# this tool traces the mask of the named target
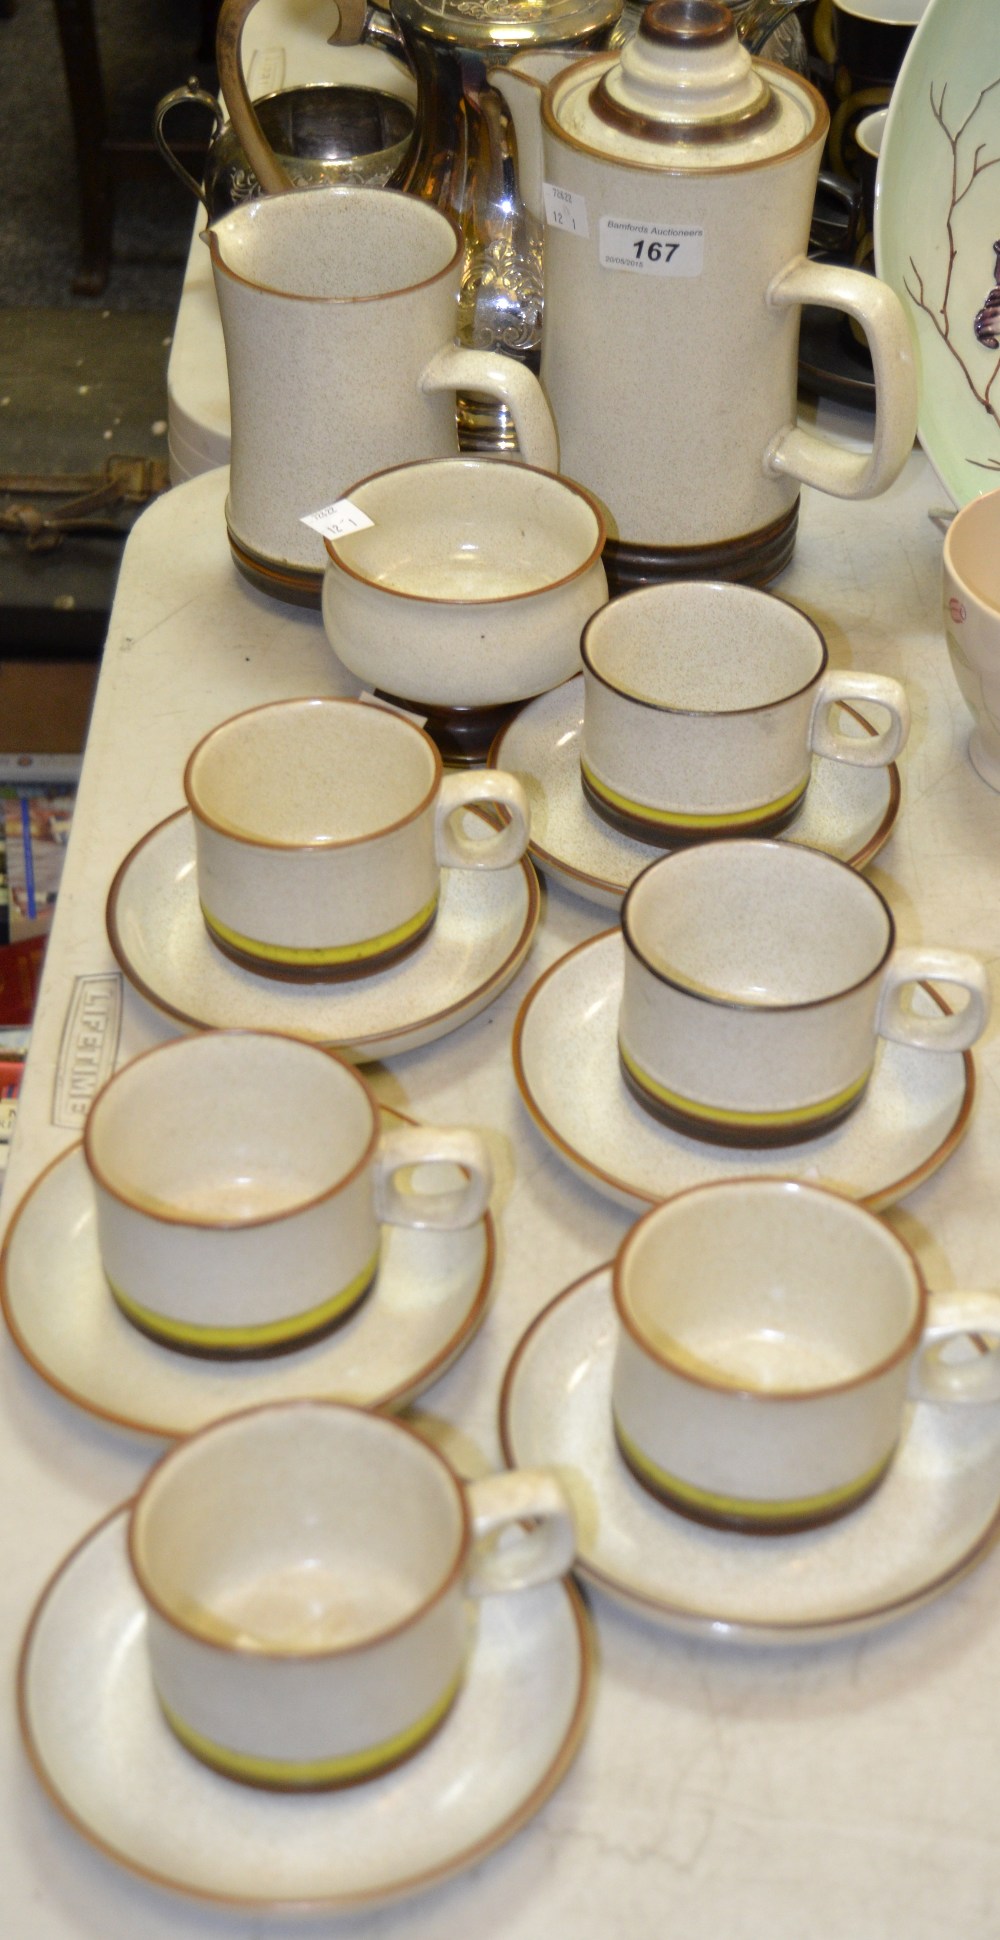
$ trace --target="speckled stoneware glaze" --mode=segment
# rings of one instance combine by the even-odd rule
[[[943,608],[944,628],[953,672],[976,725],[969,741],[969,756],[975,770],[991,787],[1000,791],[1000,491],[992,491],[966,504],[951,522],[945,538],[943,558]]]
[[[625,946],[619,928],[578,945],[543,974],[523,1002],[515,1027],[513,1049],[515,1072],[525,1105],[545,1138],[584,1182],[633,1212],[711,1178],[741,1176],[751,1169],[826,1184],[880,1211],[927,1179],[953,1154],[969,1125],[975,1094],[975,1070],[971,1052],[945,1052],[933,1057],[899,1043],[880,1039],[872,1077],[858,1109],[822,1137],[765,1150],[749,1145],[722,1146],[672,1130],[638,1102],[624,1081],[618,1049],[618,1023],[623,990]],[[945,1002],[927,985],[914,992],[914,1010],[928,1020],[946,1012]]]
[[[867,766],[888,765],[904,746],[910,714],[903,687],[887,676],[829,669],[825,639],[812,621],[786,602],[748,587],[692,580],[645,588],[613,602],[589,621],[582,639],[585,698],[580,770],[583,790],[596,813],[627,836],[666,846],[732,834],[773,834],[785,828],[801,810],[815,755]],[[861,738],[842,731],[837,719],[842,703],[875,701],[889,719],[881,732]]]
[[[896,948],[892,912],[868,880],[827,855],[790,843],[737,840],[706,843],[664,856],[635,881],[622,906],[625,970],[619,1025],[619,1050],[624,1080],[642,1107],[686,1134],[726,1144],[772,1146],[814,1138],[833,1127],[857,1107],[870,1078],[879,1036],[931,1053],[968,1049],[986,1028],[990,1004],[988,976],[978,958],[943,948]],[[905,999],[916,982],[932,977],[969,994],[961,1012],[932,1019],[913,1014]]]
[[[463,247],[454,223],[428,202],[384,190],[347,186],[289,192],[244,203],[206,231],[225,339],[232,417],[231,470],[227,520],[236,564],[276,596],[319,599],[324,559],[322,538],[301,520],[337,500],[354,479],[416,457],[448,456],[456,451],[455,390],[480,392],[510,408],[524,459],[556,470],[558,449],[552,418],[536,377],[521,364],[500,354],[456,348],[454,341]]]
[[[221,951],[261,974],[304,979],[353,977],[378,971],[419,945],[436,919],[441,868],[504,869],[518,862],[528,842],[530,813],[518,781],[498,773],[443,776],[440,754],[422,730],[385,708],[350,700],[317,698],[265,704],[220,724],[197,745],[185,766],[184,787],[195,823],[200,903],[209,936]],[[460,827],[456,810],[475,803],[501,806],[507,814],[503,828],[480,840]]]
[[[819,94],[791,71],[749,58],[727,10],[709,0],[658,0],[620,55],[599,55],[560,69],[552,58],[523,57],[492,76],[515,116],[521,193],[546,228],[542,380],[559,424],[561,465],[605,503],[611,536],[606,558],[613,591],[662,577],[690,576],[769,580],[792,556],[800,482],[845,497],[872,497],[893,482],[913,445],[916,393],[908,331],[897,297],[868,275],[806,260],[815,185],[829,117]],[[862,454],[836,447],[796,424],[798,312],[804,302],[845,310],[861,323],[872,349],[878,402],[872,451]]]
[[[671,1199],[642,1218],[624,1239],[613,1268],[613,1293],[619,1328],[612,1384],[612,1413],[619,1452],[638,1480],[673,1509],[718,1526],[774,1533],[819,1525],[852,1510],[882,1482],[899,1439],[907,1395],[926,1402],[1000,1400],[1000,1356],[990,1353],[949,1365],[939,1352],[968,1332],[1000,1337],[1000,1296],[943,1294],[931,1309],[917,1259],[889,1229],[858,1204],[800,1181],[752,1179],[716,1182]]]
[[[446,1371],[475,1334],[488,1309],[496,1247],[490,1214],[471,1226],[449,1229],[386,1225],[381,1232],[377,1272],[370,1293],[335,1330],[277,1355],[226,1357],[164,1353],[160,1343],[132,1326],[110,1298],[98,1246],[95,1194],[79,1143],[40,1174],[13,1213],[0,1259],[0,1293],[5,1321],[18,1348],[40,1377],[71,1403],[118,1426],[170,1439],[262,1402],[319,1396],[363,1406],[397,1409],[411,1402]],[[410,1122],[382,1106],[379,1117],[384,1132]]]
[[[579,1570],[591,1586],[647,1620],[715,1644],[782,1647],[842,1640],[888,1623],[945,1592],[992,1551],[1000,1522],[996,1409],[908,1406],[899,1444],[882,1485],[850,1515],[809,1530],[773,1535],[724,1531],[676,1514],[637,1482],[620,1455],[614,1435],[611,1404],[612,1371],[619,1330],[611,1293],[611,1266],[605,1266],[565,1290],[530,1324],[504,1377],[500,1428],[508,1462],[556,1466],[578,1514]]]
[[[329,561],[323,586],[323,617],[328,639],[340,661],[367,684],[411,701],[456,708],[489,707],[545,692],[577,672],[582,626],[607,599],[607,581],[600,557],[605,535],[600,509],[589,495],[570,482],[516,462],[471,456],[400,467],[354,484],[346,496],[373,521],[372,526],[325,543]]]
[[[653,844],[628,836],[597,815],[580,786],[580,753],[583,737],[583,678],[578,676],[550,694],[526,703],[497,737],[489,758],[498,768],[517,774],[530,801],[532,830],[529,852],[537,864],[586,899],[606,909],[618,910],[626,890],[656,853]],[[813,757],[811,779],[798,813],[785,829],[783,837],[828,851],[855,867],[864,867],[887,840],[897,817],[901,790],[897,767],[863,768]],[[860,713],[842,709],[839,727],[844,736],[865,737],[875,732]]]
[[[464,1487],[441,1454],[399,1422],[325,1401],[277,1403],[216,1423],[176,1446],[151,1470],[132,1509],[129,1556],[147,1611],[150,1670],[166,1720],[189,1752],[230,1778],[278,1789],[310,1789],[366,1779],[410,1756],[441,1723],[458,1694],[468,1652],[470,1618],[466,1598],[528,1588],[568,1571],[576,1553],[573,1519],[555,1477],[540,1472],[496,1475]],[[499,1549],[474,1553],[473,1544],[509,1532]]]
[[[485,871],[446,868],[442,873],[437,919],[421,947],[375,974],[342,981],[288,982],[244,967],[217,949],[208,936],[199,904],[193,816],[183,810],[151,829],[122,861],[109,890],[106,921],[113,954],[134,989],[156,1011],[183,1029],[220,1028],[275,1030],[329,1046],[360,1061],[390,1056],[437,1040],[481,1012],[514,977],[530,949],[539,918],[540,892],[534,869],[525,857],[512,869]]]
[[[19,1715],[27,1751],[48,1797],[84,1840],[146,1882],[201,1899],[247,1909],[362,1910],[428,1889],[481,1862],[528,1823],[564,1778],[585,1735],[596,1664],[591,1626],[571,1578],[541,1586],[529,1596],[498,1595],[481,1602],[459,1697],[440,1729],[415,1758],[364,1785],[285,1799],[262,1789],[225,1783],[182,1748],[163,1718],[149,1676],[146,1614],[126,1557],[127,1510],[120,1510],[89,1533],[58,1570],[39,1601],[21,1654]]]
[[[382,1136],[375,1098],[360,1073],[321,1048],[279,1034],[211,1032],[160,1045],[124,1066],[98,1094],[87,1116],[83,1148],[94,1186],[99,1251],[111,1294],[125,1317],[155,1340],[187,1353],[236,1356],[284,1351],[320,1336],[345,1318],[369,1292],[379,1267],[381,1224],[446,1227],[474,1225],[484,1214],[491,1186],[490,1156],[477,1132],[402,1126]],[[425,1190],[406,1190],[401,1182],[418,1165]]]

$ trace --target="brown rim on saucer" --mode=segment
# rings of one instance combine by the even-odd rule
[[[897,820],[901,801],[901,782],[897,763],[891,762],[882,771],[888,779],[889,797],[886,809],[876,828],[857,852],[843,859],[855,870],[862,870],[884,846]],[[630,884],[621,885],[581,869],[565,858],[558,857],[533,837],[529,838],[528,852],[538,866],[557,875],[587,884],[598,890],[623,898]],[[487,758],[488,767],[511,769],[504,756],[504,744],[509,728],[514,726],[519,715],[545,696],[537,696],[517,704],[511,720],[500,729],[491,744]],[[873,738],[878,731],[847,702],[839,702],[839,706]],[[582,676],[575,675],[563,684],[567,687]]]
[[[518,1009],[512,1036],[512,1056],[515,1078],[524,1106],[544,1137],[576,1172],[583,1172],[629,1202],[652,1206],[663,1202],[660,1198],[600,1167],[570,1144],[554,1126],[534,1096],[523,1061],[523,1038],[530,1009],[543,986],[572,958],[621,933],[615,925],[579,943],[548,967],[529,990]],[[962,1058],[965,1078],[961,1107],[939,1146],[903,1177],[869,1193],[857,1193],[855,1202],[874,1212],[885,1210],[936,1172],[956,1148],[967,1129],[975,1097],[976,1077],[971,1051],[953,1054]],[[935,987],[921,979],[919,986],[944,1014],[951,1015],[951,1007]],[[669,1148],[673,1136],[665,1126],[662,1132]],[[674,1197],[673,1192],[666,1192],[662,1198]]]
[[[174,1440],[193,1431],[190,1427],[143,1418],[97,1403],[66,1382],[37,1354],[19,1325],[9,1283],[9,1256],[23,1213],[53,1172],[83,1150],[78,1139],[39,1173],[20,1199],[9,1222],[0,1253],[0,1307],[14,1343],[26,1362],[51,1390],[93,1417],[145,1435]],[[496,1261],[496,1233],[492,1213],[487,1209],[480,1222],[484,1243],[484,1257],[479,1280],[470,1297],[468,1310],[448,1340],[403,1382],[359,1405],[393,1411],[408,1404],[451,1367],[481,1325],[490,1304]],[[305,1356],[321,1354],[336,1337],[328,1332],[324,1340],[294,1344]],[[209,1378],[220,1364],[204,1359],[200,1370],[192,1359],[192,1379]],[[380,1106],[380,1114],[409,1125],[419,1122],[392,1107]],[[251,1380],[261,1377],[262,1362],[247,1360],[246,1372]],[[371,1297],[377,1300],[377,1275]],[[325,1392],[329,1387],[329,1376],[324,1376]]]
[[[540,910],[540,885],[529,856],[524,855],[511,867],[522,871],[527,899],[526,914],[517,938],[504,958],[474,991],[467,991],[447,1005],[416,1022],[369,1031],[360,1037],[310,1036],[307,1041],[322,1044],[334,1050],[347,1046],[365,1062],[365,1046],[372,1041],[382,1045],[396,1036],[407,1037],[464,1009],[471,997],[502,986],[505,978],[527,951],[538,922]],[[117,904],[134,858],[168,828],[184,819],[194,820],[186,807],[163,819],[136,842],[126,855],[115,874],[108,895],[106,907],[106,927],[111,950],[119,967],[133,989],[158,1012],[195,1031],[221,1027],[195,1015],[161,998],[132,967],[123,944],[117,920]],[[275,979],[249,972],[245,973],[271,992],[278,986]],[[329,984],[331,1003],[335,1005],[338,986]],[[483,814],[473,806],[466,809],[468,813]],[[483,1009],[489,1000],[484,996]],[[379,1056],[392,1054],[379,1051]]]
[[[16,1675],[18,1720],[23,1744],[35,1775],[45,1795],[89,1846],[124,1868],[131,1875],[204,1904],[250,1909],[343,1911],[392,1903],[456,1876],[490,1855],[528,1823],[561,1783],[581,1747],[594,1694],[597,1654],[596,1638],[586,1598],[571,1576],[560,1579],[559,1586],[569,1605],[579,1646],[579,1681],[574,1706],[562,1738],[547,1767],[528,1794],[498,1825],[472,1841],[463,1851],[393,1885],[388,1892],[378,1888],[300,1898],[287,1896],[237,1895],[185,1883],[141,1863],[94,1831],[51,1779],[32,1731],[28,1690],[32,1645],[50,1596],[91,1542],[121,1518],[123,1547],[126,1520],[131,1502],[113,1510],[79,1540],[48,1578],[34,1605],[19,1653]]]
[[[807,1641],[818,1631],[823,1642],[834,1631],[847,1636],[928,1602],[968,1573],[995,1544],[1000,1528],[1000,1499],[995,1511],[978,1537],[962,1556],[912,1593],[829,1620],[769,1618],[761,1623],[712,1615],[710,1610],[697,1611],[629,1584],[578,1551],[574,1570],[616,1600],[650,1616],[676,1623],[681,1630],[702,1634],[709,1623],[724,1631],[722,1640],[741,1639],[753,1645],[761,1631],[780,1641]],[[505,1460],[511,1468],[524,1463],[515,1446],[511,1426],[512,1397],[522,1361],[554,1312],[606,1274],[610,1280],[612,1265],[610,1260],[564,1287],[535,1317],[518,1340],[504,1373],[498,1405],[499,1437]],[[717,1529],[710,1532],[705,1524],[706,1537],[743,1544],[742,1533]],[[659,1512],[669,1516],[674,1512],[663,1505]],[[607,1295],[609,1312],[612,1306],[609,1286]]]

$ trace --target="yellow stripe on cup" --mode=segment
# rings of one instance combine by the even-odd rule
[[[591,790],[602,800],[619,812],[656,826],[709,831],[718,828],[732,829],[753,824],[765,818],[778,817],[793,806],[804,791],[807,781],[803,779],[779,798],[747,809],[715,812],[689,813],[635,802],[629,797],[615,790],[597,776],[581,757],[581,769]]]
[[[246,1326],[210,1326],[176,1320],[149,1309],[126,1294],[109,1279],[109,1285],[116,1303],[127,1318],[143,1332],[183,1349],[204,1351],[252,1352],[269,1347],[284,1346],[304,1336],[311,1336],[336,1320],[361,1298],[374,1278],[378,1262],[377,1251],[357,1276],[328,1301],[305,1312],[276,1321]]]
[[[282,1790],[318,1789],[354,1783],[374,1776],[415,1752],[443,1720],[458,1693],[461,1677],[460,1671],[429,1711],[404,1730],[372,1746],[336,1757],[301,1761],[289,1761],[235,1751],[214,1742],[189,1726],[160,1698],[161,1709],[169,1726],[184,1747],[202,1762],[226,1776],[250,1785]]]
[[[438,900],[436,894],[415,916],[381,935],[344,945],[315,948],[284,946],[247,937],[220,922],[201,904],[203,918],[209,931],[230,948],[265,962],[304,968],[312,967],[323,968],[362,962],[399,948],[416,936],[432,920]]]
[[[710,1123],[740,1128],[769,1127],[795,1127],[820,1120],[846,1108],[861,1095],[868,1081],[869,1071],[832,1096],[805,1106],[772,1111],[745,1111],[693,1101],[673,1091],[648,1075],[619,1041],[619,1054],[624,1065],[637,1084],[664,1105],[678,1113]]]
[[[615,1415],[614,1424],[616,1437],[627,1464],[654,1493],[706,1520],[751,1523],[762,1529],[795,1521],[811,1523],[830,1519],[870,1493],[888,1466],[889,1458],[882,1458],[871,1468],[846,1484],[807,1496],[786,1498],[740,1497],[704,1489],[680,1479],[657,1465],[628,1437]]]

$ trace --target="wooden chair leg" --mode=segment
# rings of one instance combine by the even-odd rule
[[[78,168],[81,241],[79,264],[72,286],[75,293],[97,295],[105,288],[110,270],[114,201],[111,161],[107,150],[108,122],[98,40],[92,0],[53,0],[65,71]]]

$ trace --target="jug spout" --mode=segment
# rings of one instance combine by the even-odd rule
[[[530,215],[539,223],[544,223],[542,104],[547,83],[568,65],[565,51],[558,53],[521,54],[503,67],[489,70],[488,79],[505,100],[513,122],[517,152],[517,177],[521,198]]]

